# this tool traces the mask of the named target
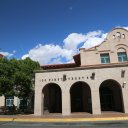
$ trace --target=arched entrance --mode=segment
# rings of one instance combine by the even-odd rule
[[[108,80],[104,81],[100,86],[100,90],[99,88],[100,93],[100,97],[101,111],[112,111],[123,112],[122,97],[122,93],[121,88],[118,82],[117,82],[113,80]]]
[[[49,84],[47,84],[43,89],[44,103],[43,101],[44,114],[47,113],[61,113],[62,111],[62,104],[61,93],[61,89],[57,84],[51,83]]]
[[[77,82],[73,84],[70,90],[71,100],[71,112],[92,112],[91,96],[91,92],[90,88],[86,83],[82,82]]]

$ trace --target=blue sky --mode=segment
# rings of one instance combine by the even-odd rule
[[[14,57],[18,59],[24,59],[25,57],[29,57],[35,60],[40,62],[40,64],[46,64],[61,63],[72,62],[72,56],[77,53],[79,48],[82,47],[88,48],[102,42],[106,35],[112,28],[120,26],[121,27],[128,27],[128,0],[0,0],[0,47],[2,48],[1,52],[5,55],[10,58]]]

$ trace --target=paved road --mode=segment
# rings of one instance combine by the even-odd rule
[[[0,128],[128,128],[128,121],[120,121],[116,122],[112,121],[113,122],[108,121],[110,122],[80,122],[76,123],[78,122],[73,123],[75,122],[71,123],[29,123],[21,122],[23,123],[19,122],[0,122]]]

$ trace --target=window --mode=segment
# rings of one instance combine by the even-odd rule
[[[23,98],[19,98],[19,107],[20,109],[23,108]]]
[[[125,39],[125,34],[122,34],[122,38]]]
[[[126,52],[119,52],[117,53],[118,55],[118,61],[121,62],[126,62],[128,59],[127,60],[127,56]]]
[[[113,35],[113,39],[115,39],[115,35]]]
[[[100,55],[101,59],[101,63],[104,64],[110,63],[110,58],[108,53],[104,53],[106,54],[102,54]]]
[[[19,101],[19,109],[23,110],[27,108],[27,103],[28,99],[27,101],[25,100],[21,97],[20,96],[18,103]]]
[[[121,36],[120,32],[117,32],[116,34],[117,38],[121,38]]]
[[[14,102],[14,97],[7,97],[6,100],[6,107],[12,107]]]

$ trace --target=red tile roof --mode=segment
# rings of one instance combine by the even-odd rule
[[[51,69],[59,69],[66,68],[70,68],[79,67],[74,63],[68,63],[66,64],[59,64],[45,65],[41,66],[44,70]]]
[[[41,68],[45,70],[54,69],[59,69],[66,68],[70,68],[79,67],[81,64],[80,58],[80,54],[77,54],[73,56],[73,58],[75,62],[75,63],[59,64],[55,64],[47,65],[42,65]]]

